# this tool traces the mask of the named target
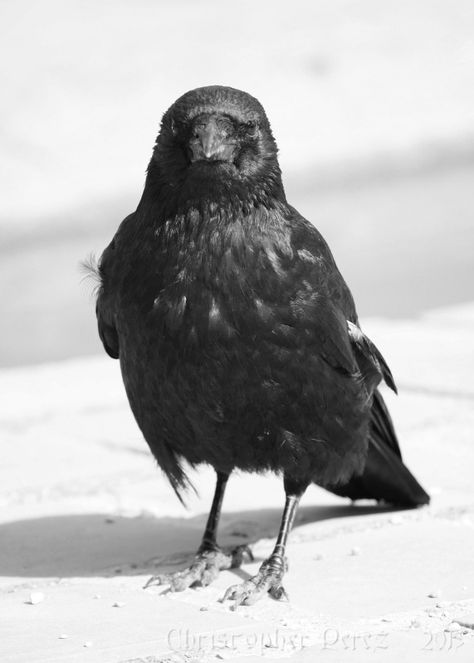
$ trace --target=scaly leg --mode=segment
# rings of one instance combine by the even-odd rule
[[[221,570],[240,567],[246,555],[251,561],[253,557],[248,546],[242,545],[229,552],[225,552],[218,546],[216,538],[217,528],[220,516],[225,489],[229,475],[217,471],[217,480],[215,492],[211,508],[201,544],[191,564],[185,570],[153,576],[146,584],[144,588],[156,585],[169,585],[171,591],[182,591],[191,586],[197,585],[206,586],[215,580]]]
[[[299,501],[307,486],[308,482],[297,482],[285,477],[284,485],[286,496],[286,501],[279,532],[275,547],[270,557],[263,562],[257,574],[241,584],[233,585],[227,589],[222,601],[229,599],[234,601],[233,610],[240,605],[250,605],[254,603],[267,593],[273,598],[279,600],[289,598],[282,584],[282,578],[288,567],[285,555],[286,544],[294,519]]]

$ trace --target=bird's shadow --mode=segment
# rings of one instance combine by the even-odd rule
[[[60,515],[9,522],[0,525],[0,576],[17,578],[48,577],[58,578],[77,577],[103,577],[124,574],[148,575],[152,573],[178,569],[184,566],[198,546],[206,520],[205,514],[190,518],[158,518],[150,516],[128,517],[119,516],[111,518],[108,514],[85,514],[81,515]],[[224,547],[246,543],[251,544],[263,538],[274,538],[277,534],[282,510],[277,508],[228,513],[223,515],[219,531],[219,541]],[[383,513],[394,510],[390,507],[341,505],[301,507],[295,527],[324,520]],[[236,569],[238,576],[246,573]]]

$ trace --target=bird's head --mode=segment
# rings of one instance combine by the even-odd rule
[[[277,156],[277,147],[263,107],[256,98],[240,90],[222,86],[209,86],[195,89],[181,96],[164,115],[149,169],[149,178],[158,177],[162,183],[174,188],[178,186],[187,188],[197,184],[204,192],[207,184],[215,189],[220,183],[228,188],[257,186],[266,188],[282,188]]]

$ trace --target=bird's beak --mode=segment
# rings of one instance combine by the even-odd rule
[[[196,129],[195,138],[190,144],[192,161],[199,161],[203,160],[210,161],[228,161],[232,160],[234,149],[234,145],[227,141],[227,137],[212,117],[207,122]]]
[[[207,159],[211,159],[218,154],[221,143],[221,138],[215,122],[211,120],[207,124],[200,132],[199,143],[203,156]]]

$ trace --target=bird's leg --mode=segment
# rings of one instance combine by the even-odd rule
[[[287,594],[282,585],[282,578],[288,567],[285,552],[287,540],[292,527],[299,501],[309,482],[298,482],[285,477],[284,483],[286,499],[280,527],[276,543],[272,554],[262,564],[257,574],[241,584],[234,585],[228,588],[222,600],[234,600],[233,609],[243,604],[249,605],[254,603],[268,592],[272,598],[279,600],[288,598]]]
[[[146,584],[145,588],[154,585],[169,585],[171,591],[182,591],[190,586],[197,585],[205,586],[211,583],[218,575],[221,570],[239,567],[247,556],[250,560],[254,559],[248,545],[242,545],[228,552],[223,551],[217,544],[216,534],[225,490],[229,474],[217,472],[217,482],[214,497],[201,543],[192,563],[188,567],[181,571],[153,576]]]
[[[217,529],[221,513],[224,495],[229,475],[221,472],[217,472],[217,479],[215,491],[211,507],[206,526],[198,553],[203,552],[216,550],[218,549],[216,536],[217,536]]]

